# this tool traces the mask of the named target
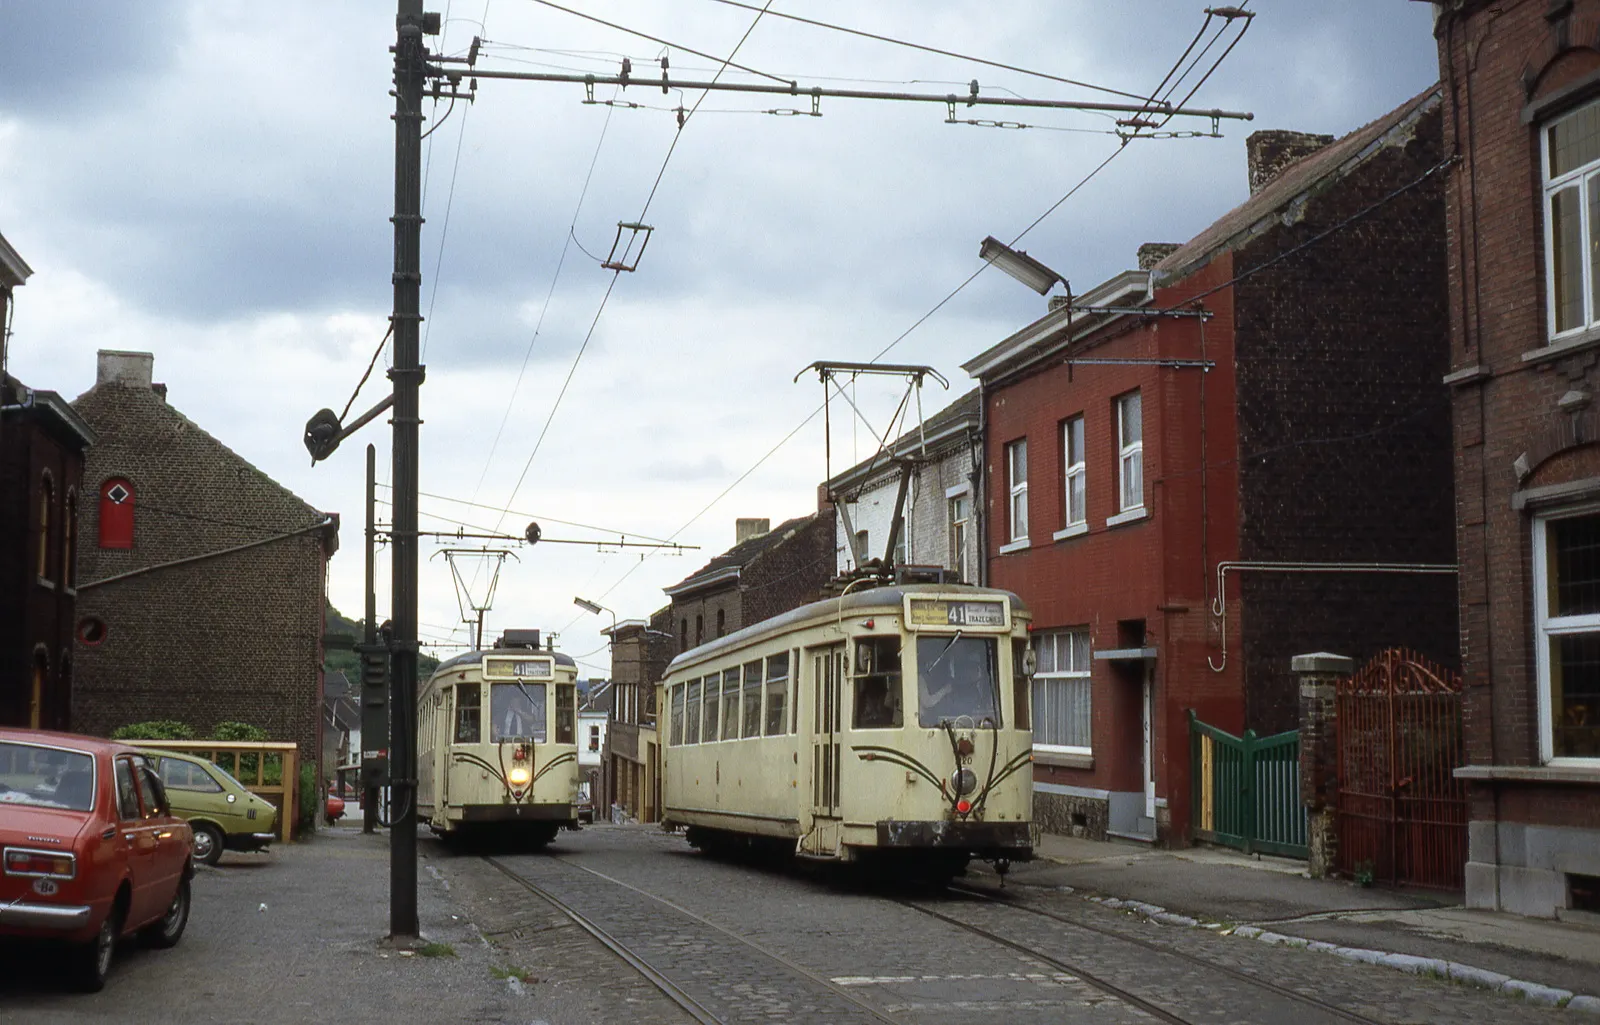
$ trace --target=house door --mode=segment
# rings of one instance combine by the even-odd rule
[[[1144,801],[1144,817],[1153,821],[1155,817],[1156,803],[1154,772],[1154,711],[1153,704],[1154,692],[1153,667],[1146,666],[1143,676],[1141,699],[1142,737],[1142,761]]]

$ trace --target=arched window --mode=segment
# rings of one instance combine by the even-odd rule
[[[720,609],[717,611],[716,624],[716,633],[717,637],[723,636],[725,632],[725,610]]]
[[[99,527],[99,547],[106,549],[131,549],[133,545],[135,491],[127,479],[118,477],[105,480],[100,490]]]
[[[52,527],[52,514],[55,502],[55,488],[53,479],[47,471],[41,479],[39,491],[37,533],[37,548],[36,571],[39,578],[45,581],[50,580],[50,559]]]
[[[697,614],[695,622],[695,642],[697,646],[703,642],[704,638],[704,622],[703,615]]]
[[[39,650],[34,653],[28,719],[29,727],[35,729],[41,728],[44,692],[49,673],[48,655],[45,651]]]
[[[62,521],[64,540],[62,555],[62,567],[60,577],[65,588],[75,588],[76,578],[75,570],[77,535],[76,524],[78,503],[76,489],[70,487],[67,492]]]
[[[684,651],[688,650],[688,621],[686,617],[681,620],[680,627],[680,650]]]

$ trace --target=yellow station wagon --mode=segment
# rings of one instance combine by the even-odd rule
[[[194,832],[194,859],[213,866],[219,861],[224,850],[257,851],[265,849],[275,837],[276,807],[268,801],[250,792],[220,766],[199,757],[154,749],[145,749],[145,753],[156,766],[169,798],[173,813],[187,820]]]

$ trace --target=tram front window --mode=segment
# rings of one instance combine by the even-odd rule
[[[898,728],[902,726],[901,669],[900,640],[898,636],[867,638],[857,643],[853,729]]]
[[[535,742],[544,742],[546,738],[546,715],[545,684],[495,683],[491,689],[491,742],[531,739]]]
[[[917,639],[918,721],[921,727],[936,727],[945,721],[969,721],[974,726],[986,725],[1000,726],[997,674],[997,646],[993,637],[968,637],[958,633],[952,637],[922,635]]]

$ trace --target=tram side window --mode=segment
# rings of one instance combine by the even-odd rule
[[[718,677],[713,673],[705,678],[703,698],[703,721],[702,734],[705,742],[713,742],[719,740],[719,711],[720,705],[718,685]]]
[[[684,738],[684,744],[698,744],[700,739],[701,707],[702,684],[700,680],[693,680],[688,685],[684,718],[685,725]]]
[[[789,656],[786,652],[779,655],[769,656],[766,661],[766,709],[764,733],[769,736],[783,734],[786,724],[786,705],[789,671]]]
[[[763,682],[762,662],[759,660],[743,665],[743,696],[744,710],[742,735],[747,738],[761,736],[762,712],[761,706]]]
[[[575,684],[557,684],[556,689],[556,723],[555,727],[557,744],[575,744]]]
[[[672,686],[671,701],[671,721],[669,739],[670,746],[681,746],[684,738],[684,685],[680,683]]]
[[[722,739],[727,740],[738,739],[741,720],[739,671],[737,667],[722,672],[722,696],[723,706]]]
[[[540,744],[546,740],[546,693],[544,684],[495,683],[491,687],[491,742],[499,742],[508,740],[529,739]]]
[[[482,703],[481,684],[456,686],[456,710],[455,743],[478,743],[481,739],[481,723]]]
[[[896,728],[903,726],[903,706],[900,638],[896,637],[873,637],[858,641],[856,648],[856,672],[853,729]]]
[[[1031,730],[1031,718],[1030,709],[1031,687],[1030,678],[1026,671],[1026,660],[1029,650],[1028,641],[1014,639],[1012,649],[1013,689],[1013,727],[1018,730]]]

